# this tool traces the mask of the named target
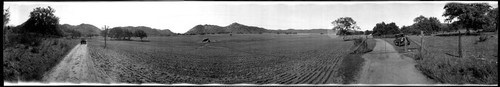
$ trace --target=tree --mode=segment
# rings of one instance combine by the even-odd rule
[[[399,28],[394,22],[387,24],[384,22],[380,22],[382,23],[377,23],[375,27],[373,29],[373,35],[375,36],[386,35],[391,34],[395,34],[400,33]]]
[[[54,15],[55,10],[48,6],[48,8],[44,8],[40,7],[35,8],[31,13],[30,11],[30,18],[24,23],[23,24],[23,28],[21,28],[21,33],[30,34],[35,34],[43,36],[47,36],[52,37],[52,36],[56,37],[60,37],[64,34],[62,32],[59,28],[56,27],[59,25],[59,18]]]
[[[497,26],[498,14],[498,8],[495,8],[491,10],[487,13],[487,17],[489,20],[488,19],[488,24],[489,25],[485,26],[487,30],[493,31],[494,29],[494,31],[498,30],[496,24]]]
[[[430,17],[428,18],[421,15],[420,16],[415,18],[414,21],[415,23],[413,24],[411,29],[415,29],[416,30],[411,30],[411,32],[418,31],[418,32],[423,31],[424,31],[424,33],[428,34],[439,31],[442,31],[441,27],[441,22],[435,17]],[[407,31],[404,32],[408,33]],[[409,29],[408,27],[407,29]]]
[[[481,28],[488,22],[487,19],[486,14],[489,10],[490,11],[491,6],[486,3],[447,3],[444,7],[445,11],[443,14],[443,16],[448,17],[444,20],[447,22],[453,22],[451,21],[456,20],[457,21],[453,21],[457,23],[467,30],[467,34],[470,34],[470,29],[476,30]]]
[[[123,39],[125,37],[123,29],[118,27],[116,27],[111,29],[110,29],[108,33],[111,38],[119,39]]]
[[[141,40],[141,42],[143,38],[148,36],[147,35],[143,30],[136,30],[138,31],[134,31],[136,32],[134,33],[137,38],[138,36]]]
[[[373,31],[367,30],[365,32],[364,30],[364,35],[368,35],[373,33]]]
[[[134,33],[129,30],[124,29],[124,33],[125,37],[127,37],[128,40],[131,40],[131,37],[135,36],[134,35]]]
[[[361,29],[356,25],[356,21],[355,21],[350,17],[341,17],[336,20],[332,22],[331,22],[335,27],[334,26],[333,30],[338,30],[340,31],[336,34],[339,35],[350,35],[350,33],[348,31]]]
[[[108,34],[106,32],[110,33],[108,31],[110,30],[105,29],[107,30],[102,30],[100,33],[100,35],[104,37],[104,36],[111,37],[109,36],[105,35]]]
[[[8,43],[8,38],[7,40],[8,37],[7,36],[9,31],[6,29],[9,29],[5,27],[6,25],[10,20],[9,17],[10,19],[10,14],[9,9],[4,9],[3,18],[4,22],[3,27],[3,35],[4,39],[3,37],[4,45],[3,47],[5,48],[5,44]]]
[[[5,25],[10,21],[9,17],[10,19],[10,14],[9,9],[4,9],[3,17],[4,23],[3,27],[7,26]]]
[[[400,30],[403,34],[407,34],[416,35],[420,34],[420,30],[418,30],[411,27],[413,26],[402,26]]]

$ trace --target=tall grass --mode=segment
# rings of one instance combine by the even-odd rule
[[[22,81],[40,81],[42,78],[44,73],[48,71],[53,67],[59,63],[62,59],[72,48],[78,44],[78,39],[51,38],[42,38],[38,45],[34,46],[23,44],[10,43],[10,44],[6,46],[3,50],[3,63],[4,81],[9,81],[13,82]]]
[[[476,43],[479,37],[480,36],[463,36],[462,38],[463,50],[466,56],[462,58],[458,57],[458,37],[424,37],[424,46],[426,50],[423,54],[423,57],[419,57],[418,51],[415,53],[406,53],[405,55],[417,59],[417,63],[416,68],[420,70],[423,74],[436,81],[440,83],[451,84],[498,84],[498,68],[497,60],[498,44],[497,40],[498,35],[489,35],[490,39],[484,42]],[[420,37],[414,36],[410,36],[410,40],[411,39],[415,41],[420,42]],[[394,38],[385,38],[385,40],[393,45]],[[394,47],[400,52],[405,51],[403,47]],[[412,42],[410,48],[414,47]]]

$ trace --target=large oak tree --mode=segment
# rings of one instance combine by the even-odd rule
[[[443,16],[448,17],[444,20],[447,22],[452,22],[456,23],[466,29],[468,34],[470,33],[470,29],[476,30],[479,29],[483,28],[483,25],[485,25],[488,23],[488,19],[486,15],[486,13],[490,11],[491,6],[486,3],[447,3],[444,7],[445,11],[446,10],[443,15]]]
[[[62,31],[58,28],[57,27],[59,24],[59,18],[54,15],[55,10],[49,6],[47,7],[49,8],[45,8],[39,7],[35,8],[31,13],[30,11],[30,18],[24,23],[23,24],[23,28],[21,28],[21,33],[28,34],[35,34],[45,36],[49,36],[54,37],[52,36],[58,37],[63,36],[63,35]]]
[[[340,31],[336,34],[339,35],[349,35],[351,34],[347,31],[355,30],[359,30],[360,28],[356,25],[356,21],[355,21],[350,17],[342,17],[335,20],[336,21],[331,22],[335,27],[334,26],[333,30],[338,30]]]

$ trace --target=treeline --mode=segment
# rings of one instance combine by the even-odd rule
[[[413,19],[414,23],[409,26],[403,26],[400,28],[394,23],[387,24],[383,22],[377,23],[373,30],[373,35],[389,35],[394,34],[401,33],[409,35],[418,35],[423,31],[425,35],[435,34],[441,32],[449,32],[456,31],[460,29],[464,29],[467,31],[463,33],[470,34],[472,29],[477,32],[485,31],[490,32],[496,31],[499,29],[496,27],[498,18],[498,8],[491,8],[491,6],[485,3],[468,3],[470,4],[462,3],[449,3],[444,6],[445,11],[443,16],[448,17],[444,21],[448,23],[442,23],[435,17],[431,17],[419,16]]]
[[[5,26],[8,22],[9,13],[8,12],[4,13],[4,38],[4,46],[6,45],[23,44],[27,45],[34,46],[38,45],[44,38],[57,38],[64,37],[65,35],[65,31],[63,31],[58,27],[59,23],[59,18],[54,15],[55,10],[53,9],[49,6],[48,8],[43,8],[39,7],[35,8],[31,13],[30,11],[30,18],[25,22],[20,25],[16,26]],[[75,31],[67,31],[67,33],[72,33]]]
[[[141,40],[146,37],[148,36],[146,32],[142,30],[136,30],[133,32],[130,30],[119,27],[114,27],[114,28],[107,30],[102,31],[101,34],[103,36],[109,37],[120,40],[131,40],[132,37],[137,37],[141,39]]]
[[[93,25],[89,24],[82,24],[74,26],[72,25],[66,24],[64,24],[57,27],[61,30],[62,30],[64,38],[65,37],[77,38],[80,37],[87,37],[91,38],[92,37],[99,36],[99,34],[101,31],[100,29]]]
[[[3,68],[4,76],[4,81],[40,81],[45,73],[49,71],[53,67],[75,46],[78,44],[77,39],[63,38],[69,34],[65,33],[73,33],[78,31],[67,31],[58,27],[59,23],[59,18],[53,14],[56,11],[49,6],[48,8],[36,7],[33,11],[29,13],[29,19],[20,25],[16,26],[5,26],[9,21],[10,14],[8,10],[4,10],[4,16],[3,37],[4,35],[3,52],[4,65]]]

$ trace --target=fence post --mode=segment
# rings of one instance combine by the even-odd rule
[[[458,45],[458,53],[460,58],[463,58],[462,49],[462,45],[461,47],[462,43],[461,38],[462,35],[460,31],[459,32]]]
[[[421,39],[421,43],[420,52],[420,56],[423,60],[423,53],[424,45],[423,41],[424,31],[421,31],[421,37],[420,35]]]

